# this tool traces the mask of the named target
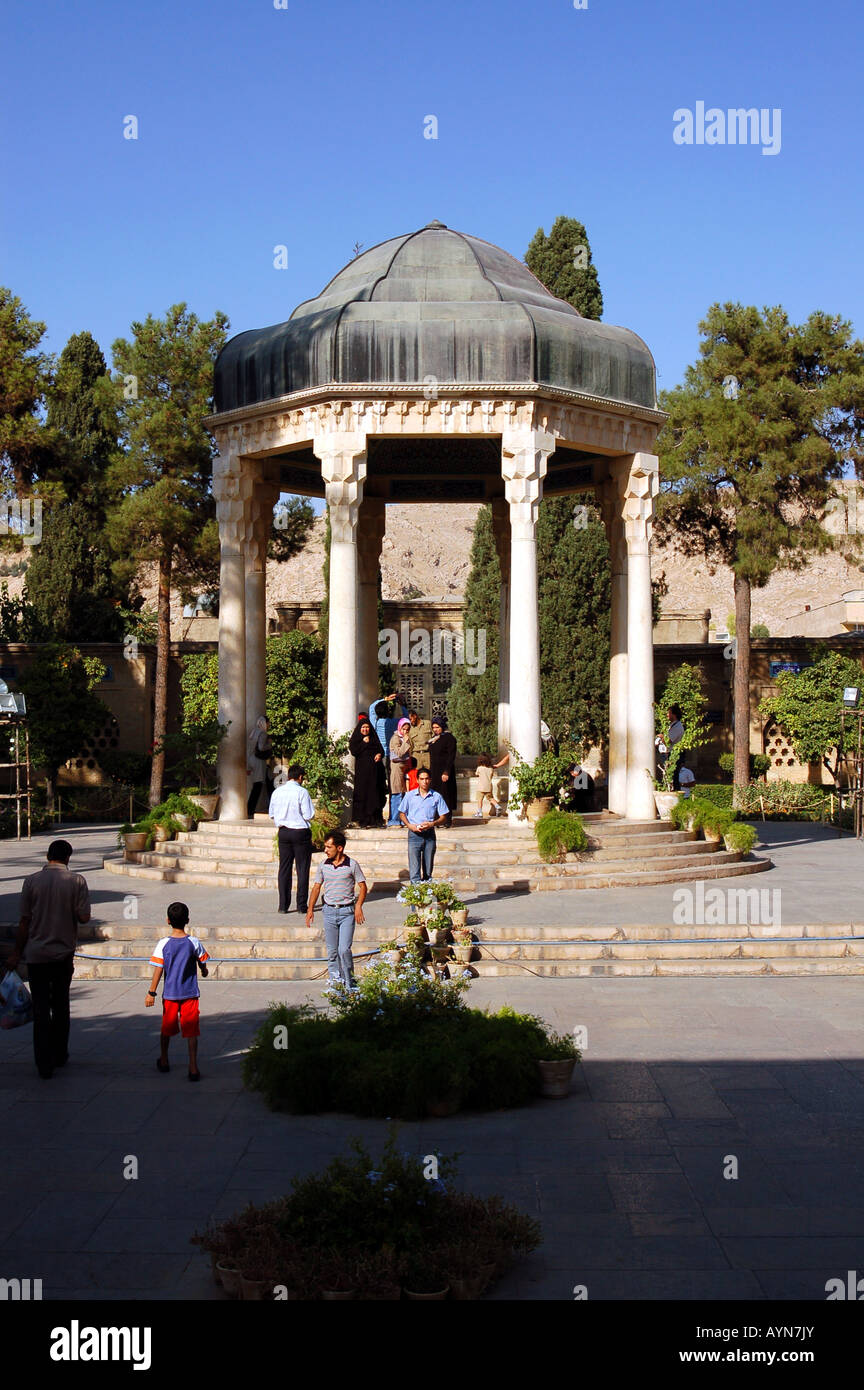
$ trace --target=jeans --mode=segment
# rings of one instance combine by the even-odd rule
[[[419,883],[432,877],[437,842],[434,829],[420,833],[409,830],[408,837],[409,869],[410,883]]]
[[[28,965],[28,976],[33,1008],[33,1041],[36,1066],[40,1072],[49,1071],[65,1062],[68,1055],[68,1043],[70,1027],[70,1013],[69,992],[74,969],[74,957],[70,955],[59,960]]]
[[[353,963],[352,947],[355,925],[354,904],[332,906],[325,903],[322,908],[328,961],[328,973],[331,981],[342,980],[347,986],[353,986],[355,982]]]
[[[279,910],[288,911],[291,895],[293,867],[296,861],[297,875],[297,896],[296,903],[298,910],[306,912],[308,901],[308,889],[312,850],[311,832],[308,828],[303,830],[284,827],[278,829],[279,859],[278,882]]]
[[[390,792],[390,813],[388,826],[396,826],[400,825],[399,812],[403,794]]]

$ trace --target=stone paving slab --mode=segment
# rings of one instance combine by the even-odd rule
[[[471,990],[473,1005],[531,1009],[559,1030],[587,1026],[589,1046],[570,1098],[507,1111],[400,1125],[400,1142],[415,1153],[461,1151],[460,1187],[486,1194],[498,1192],[542,1220],[543,1248],[503,1279],[492,1298],[573,1300],[573,1285],[586,1284],[591,1299],[824,1299],[824,1281],[860,1266],[864,1244],[864,986],[858,978],[786,981],[763,979],[477,980]],[[46,1297],[212,1299],[221,1297],[189,1236],[209,1219],[226,1217],[250,1200],[265,1201],[286,1191],[293,1176],[319,1170],[356,1135],[376,1150],[391,1129],[386,1121],[335,1115],[292,1116],[272,1113],[241,1085],[242,1053],[275,993],[293,1003],[316,994],[308,983],[204,982],[200,1086],[189,1087],[177,1040],[168,1077],[155,1073],[159,1023],[144,1008],[139,982],[73,982],[72,1059],[48,1084],[34,1073],[30,1029],[0,1034],[2,1158],[8,1200],[0,1214],[0,1276],[42,1277]],[[122,1177],[127,1156],[138,1158],[138,1180]],[[723,1179],[728,1154],[738,1158],[739,1178]]]

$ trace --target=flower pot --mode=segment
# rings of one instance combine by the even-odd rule
[[[145,832],[128,832],[123,837],[125,854],[141,852],[145,850],[148,836]]]
[[[475,1301],[479,1299],[485,1287],[485,1282],[479,1272],[459,1278],[450,1277],[450,1291],[453,1299],[459,1301]]]
[[[419,1292],[411,1291],[406,1287],[404,1291],[406,1299],[414,1301],[442,1301],[447,1298],[449,1291],[449,1285],[440,1290],[432,1292]]]
[[[660,821],[671,821],[671,813],[673,808],[677,803],[681,793],[674,791],[655,791],[654,796],[655,804]]]
[[[714,844],[719,844],[723,838],[722,834],[716,830],[705,826],[703,829],[704,838],[707,843]]]
[[[241,1271],[233,1266],[220,1262],[215,1266],[223,1288],[228,1295],[233,1298],[239,1298],[241,1294]]]
[[[468,964],[471,960],[474,947],[472,943],[457,943],[455,947],[455,954],[457,962],[464,964]]]
[[[356,1299],[356,1290],[322,1290],[321,1296],[324,1301],[346,1301]]]
[[[464,928],[467,923],[468,911],[467,907],[462,909],[453,909],[450,913],[453,928]]]
[[[404,953],[401,949],[396,950],[389,950],[382,953],[382,956],[385,962],[392,966],[398,966],[402,961]]]
[[[439,929],[430,929],[428,931],[430,943],[433,947],[441,947],[446,945],[448,936],[450,933],[449,928]]]
[[[546,796],[529,801],[525,806],[524,815],[530,823],[534,823],[544,816],[552,807],[555,798],[551,796]]]
[[[172,836],[172,832],[160,825],[156,825],[153,829],[153,839],[154,843],[164,843],[170,840]]]
[[[192,798],[201,809],[202,814],[201,820],[209,820],[214,819],[220,798],[219,793],[195,793]]]
[[[243,1301],[265,1301],[273,1285],[267,1280],[258,1280],[250,1279],[241,1274],[241,1297]]]
[[[174,818],[182,830],[187,832],[192,830],[193,825],[193,821],[192,817],[188,815],[175,813]]]
[[[572,1075],[575,1065],[575,1059],[563,1059],[561,1060],[538,1061],[538,1065],[541,1081],[540,1095],[547,1098],[562,1098],[569,1095]]]

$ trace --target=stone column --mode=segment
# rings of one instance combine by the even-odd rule
[[[510,517],[510,580],[509,681],[511,742],[522,760],[530,763],[539,755],[541,746],[540,733],[541,710],[538,596],[537,588],[536,522],[548,460],[555,447],[555,437],[544,430],[504,432],[502,439],[502,471]],[[510,811],[510,820],[517,820],[516,812]]]
[[[228,725],[228,732],[219,748],[218,775],[221,799],[220,819],[228,822],[245,820],[246,816],[246,699],[245,586],[246,548],[254,480],[250,463],[236,454],[225,452],[214,458],[213,485],[220,539],[220,605],[218,671],[219,690],[218,715],[220,723]]]
[[[610,467],[611,476],[604,486],[602,496],[603,515],[610,547],[611,593],[611,610],[609,698],[608,798],[609,811],[625,817],[627,810],[627,548],[624,532],[623,508],[624,502],[623,490],[629,475],[629,465],[623,470]]]
[[[655,765],[653,635],[650,552],[654,497],[659,489],[659,463],[656,456],[640,452],[629,456],[629,471],[624,488],[623,520],[627,551],[627,712],[628,734],[627,819],[654,819],[656,815],[653,784]]]
[[[366,497],[360,505],[357,532],[358,576],[359,585],[358,646],[358,709],[368,709],[378,696],[378,578],[385,525],[385,499]]]
[[[499,753],[503,752],[505,744],[511,740],[509,681],[510,567],[510,527],[509,506],[505,497],[493,498],[491,505],[493,532],[501,573],[498,639],[498,708],[497,731]]]
[[[366,435],[333,432],[316,436],[312,446],[321,463],[331,527],[328,633],[328,677],[327,728],[334,736],[354,730],[358,708],[358,632],[359,612],[357,538],[357,524],[366,473]]]

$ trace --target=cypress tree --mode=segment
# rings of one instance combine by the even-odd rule
[[[560,216],[555,219],[548,237],[540,226],[526,251],[525,263],[532,272],[555,297],[567,301],[585,318],[600,320],[603,310],[603,298],[585,227],[575,218]]]
[[[494,755],[498,747],[497,722],[500,597],[501,573],[493,535],[491,508],[487,505],[481,508],[475,525],[471,551],[471,568],[466,587],[463,627],[486,633],[486,666],[482,673],[472,674],[464,664],[457,664],[447,703],[448,721],[461,753]]]

